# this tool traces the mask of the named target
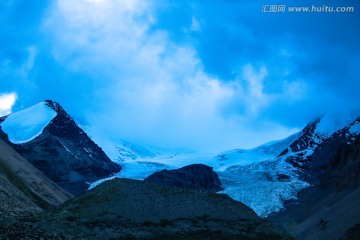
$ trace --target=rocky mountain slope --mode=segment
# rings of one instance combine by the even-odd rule
[[[318,119],[308,124],[292,141],[288,142],[288,146],[279,152],[279,155],[272,158],[250,164],[241,164],[241,157],[231,160],[234,162],[238,161],[240,164],[235,164],[218,173],[226,193],[233,198],[242,202],[254,209],[259,215],[265,217],[270,213],[279,211],[284,208],[284,202],[291,200],[296,200],[300,191],[312,185],[317,184],[317,180],[323,169],[329,165],[329,156],[335,153],[339,144],[350,144],[359,133],[359,126],[356,114],[329,114]],[[342,137],[334,137],[339,133]]]
[[[15,149],[41,171],[56,183],[72,194],[78,195],[84,192],[88,188],[89,183],[108,176],[121,170],[120,166],[111,161],[98,145],[93,142],[87,135],[64,110],[58,103],[48,100],[27,109],[2,118],[0,120],[3,131],[7,134]]]
[[[163,170],[155,173],[143,180],[146,182],[148,182],[167,186],[178,187],[188,189],[198,189],[206,191],[217,192],[223,190],[221,183],[218,176],[211,167],[201,164],[192,164],[179,169],[171,170]]]
[[[338,239],[344,236],[351,227],[360,223],[360,211],[357,206],[360,201],[360,141],[359,128],[360,124],[359,117],[349,124],[333,133],[330,137],[323,139],[309,156],[296,159],[291,163],[296,164],[301,161],[300,167],[303,177],[312,184],[312,187],[302,190],[299,194],[297,202],[288,202],[285,209],[278,214],[274,214],[269,218],[278,223],[299,239]]]
[[[13,149],[4,141],[0,138],[0,214],[4,216],[16,216],[38,212],[51,206],[60,204],[73,197],[49,179]]]
[[[288,236],[265,220],[260,219],[252,210],[241,203],[235,201],[227,196],[208,192],[167,187],[134,180],[116,179],[101,184],[83,195],[67,202],[56,210],[40,214],[35,217],[22,220],[21,228],[17,223],[9,223],[6,228],[0,231],[0,237],[22,236],[43,237],[50,239],[62,238],[73,239],[212,239],[290,239]]]

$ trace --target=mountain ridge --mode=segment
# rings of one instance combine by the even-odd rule
[[[298,194],[298,201],[293,201],[285,202],[285,208],[278,213],[273,213],[269,219],[278,223],[278,225],[287,230],[294,236],[300,239],[308,240],[315,239],[338,239],[345,236],[347,232],[352,226],[360,223],[360,211],[356,207],[360,201],[360,139],[359,130],[360,124],[359,116],[345,126],[333,132],[329,137],[325,138],[314,148],[312,153],[306,156],[295,157],[291,163],[295,165],[299,165],[301,170],[301,176],[313,186],[301,190]]]
[[[36,133],[28,142],[13,143],[13,147],[36,167],[51,179],[66,190],[75,195],[79,195],[88,189],[89,183],[106,177],[121,170],[120,166],[110,160],[100,147],[90,139],[87,135],[66,112],[59,104],[50,100],[47,100],[37,105],[42,112],[43,106],[47,112],[46,106],[57,114],[50,120],[44,116],[46,121],[36,122],[38,116],[33,116],[29,109],[24,110],[13,114],[21,120],[31,119],[27,122],[17,124],[17,119],[13,120],[9,126],[12,127],[8,132],[3,131],[8,134],[11,142],[13,132],[17,132],[16,127],[28,129],[29,136]],[[2,118],[0,125],[7,126],[7,119],[11,118],[11,115]],[[36,136],[37,132],[33,131],[33,125],[39,125],[36,129],[42,129],[41,133]],[[23,137],[17,134],[17,137]]]

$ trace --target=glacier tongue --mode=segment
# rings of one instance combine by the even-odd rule
[[[42,133],[44,129],[51,121],[57,114],[57,113],[48,106],[47,106],[46,102],[41,102],[31,107],[18,112],[16,112],[6,117],[6,119],[0,124],[4,132],[8,135],[9,139],[12,143],[18,144],[30,141],[38,136]]]
[[[271,213],[281,210],[284,206],[284,201],[293,199],[297,199],[297,193],[302,189],[309,186],[309,184],[300,180],[295,171],[294,167],[290,164],[286,162],[284,158],[277,158],[276,160],[270,161],[266,161],[245,166],[233,166],[222,172],[218,172],[219,176],[224,188],[223,193],[227,194],[232,198],[245,204],[254,210],[260,217],[265,217]]]

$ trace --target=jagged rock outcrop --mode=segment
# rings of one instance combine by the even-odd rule
[[[171,170],[163,170],[155,173],[144,179],[144,181],[167,186],[183,188],[188,189],[197,189],[214,192],[220,191],[222,190],[221,183],[217,174],[211,167],[201,164],[192,164],[179,169]]]

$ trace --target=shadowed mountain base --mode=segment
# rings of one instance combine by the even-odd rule
[[[63,238],[72,239],[275,239],[291,239],[287,235],[256,215],[252,210],[241,203],[233,200],[225,195],[201,191],[172,188],[126,179],[116,179],[102,184],[81,196],[67,202],[57,209],[52,211],[42,213],[32,218],[23,219],[21,223],[17,222],[4,227],[1,231],[0,237],[32,236],[29,238],[45,237],[49,239],[59,239]]]

